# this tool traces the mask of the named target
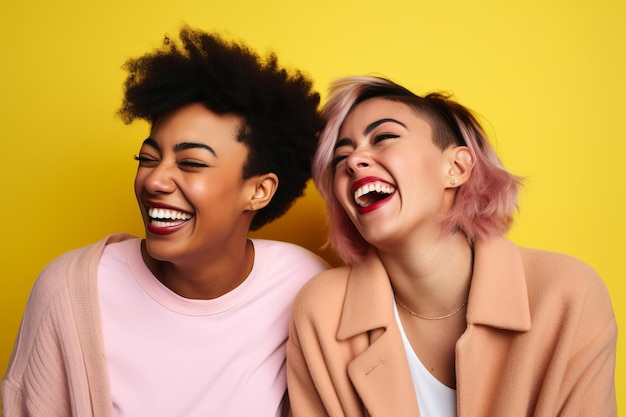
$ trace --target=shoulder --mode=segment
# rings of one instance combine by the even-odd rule
[[[581,260],[566,254],[537,249],[519,247],[518,249],[527,272],[537,274],[563,275],[575,277],[587,277],[581,279],[590,279],[594,280],[600,277],[598,275],[591,266]]]
[[[85,281],[84,278],[94,271],[103,250],[109,244],[132,238],[132,236],[123,234],[115,234],[107,237],[95,243],[80,248],[74,249],[64,253],[52,261],[44,268],[34,284],[29,300],[29,304],[36,303],[41,303],[49,299],[53,298],[58,294],[66,290],[77,281]]]
[[[565,254],[536,249],[524,248],[519,248],[519,253],[524,267],[524,271],[528,280],[533,282],[538,281],[538,284],[549,285],[571,289],[573,291],[587,291],[593,289],[606,291],[605,285],[602,279],[594,269],[588,264],[577,258]]]
[[[272,263],[287,264],[297,267],[306,268],[311,268],[318,272],[326,269],[330,266],[320,256],[305,248],[295,244],[287,242],[273,240],[257,239],[252,239],[255,249],[255,253],[260,256],[268,262]]]
[[[345,297],[350,269],[349,267],[344,266],[327,270],[320,273],[307,282],[301,289],[295,299],[293,305],[293,312],[294,316],[301,315],[310,315],[315,313],[328,312],[343,305]],[[324,305],[324,309],[319,307]]]
[[[308,257],[318,257],[313,252],[303,247],[296,244],[290,242],[274,240],[264,239],[258,239],[254,238],[256,239],[251,239],[253,243],[256,250],[260,249],[272,254],[279,253],[286,253],[293,254],[297,256]]]
[[[569,255],[537,249],[519,248],[528,287],[529,297],[533,304],[547,303],[562,311],[567,311],[570,316],[576,316],[575,312],[582,314],[588,314],[598,319],[603,317],[607,320],[612,320],[614,316],[609,292],[602,278],[590,265],[579,259]]]

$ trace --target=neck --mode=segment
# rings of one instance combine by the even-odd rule
[[[142,243],[142,254],[144,261],[150,270],[161,283],[180,296],[191,299],[213,299],[221,296],[231,291],[242,283],[251,272],[254,261],[254,248],[252,242],[246,239],[241,246],[227,250],[223,248],[218,248],[214,257],[204,254],[174,261],[162,261],[151,257],[145,249],[145,242]]]
[[[471,246],[463,234],[455,233],[433,242],[421,246],[414,242],[403,250],[395,250],[391,252],[379,252],[379,256],[387,271],[397,299],[405,306],[412,311],[428,317],[438,317],[449,313],[463,304],[468,297],[473,265],[473,255]]]

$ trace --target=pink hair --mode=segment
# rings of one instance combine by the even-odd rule
[[[451,232],[461,231],[472,241],[502,235],[508,231],[513,221],[513,216],[517,206],[518,191],[522,179],[507,172],[489,142],[480,124],[468,109],[443,94],[432,93],[424,97],[417,96],[405,88],[384,78],[364,76],[342,78],[331,84],[329,98],[322,111],[325,123],[312,165],[314,182],[327,203],[330,231],[329,242],[347,264],[355,264],[361,260],[370,246],[357,230],[334,195],[332,184],[334,172],[330,165],[341,125],[349,113],[357,104],[370,98],[378,97],[403,102],[417,111],[428,119],[433,129],[433,142],[442,150],[454,145],[466,145],[476,156],[471,176],[457,191],[452,208],[443,219],[445,228]]]

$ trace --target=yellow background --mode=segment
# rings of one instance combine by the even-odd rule
[[[524,2],[484,1],[358,0],[276,1],[200,0],[4,1],[0,15],[0,186],[2,190],[0,253],[0,373],[4,374],[29,290],[39,271],[60,253],[98,240],[109,233],[124,231],[142,235],[142,227],[131,188],[136,164],[132,158],[148,131],[142,122],[128,127],[113,116],[121,100],[122,62],[159,45],[164,34],[175,35],[181,23],[223,33],[232,39],[242,39],[261,53],[276,50],[282,63],[309,71],[324,96],[329,82],[338,76],[381,73],[420,93],[445,89],[483,117],[499,154],[512,172],[529,177],[520,201],[521,212],[510,236],[517,244],[568,253],[589,262],[603,277],[611,293],[619,325],[626,327],[626,287],[624,272],[626,221],[626,140],[624,132],[626,89],[626,1],[529,0]],[[295,241],[316,251],[325,239],[324,205],[312,186],[287,217],[254,235]],[[616,378],[620,413],[626,413],[626,345],[620,337]]]

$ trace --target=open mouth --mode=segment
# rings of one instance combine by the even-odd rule
[[[150,219],[150,224],[155,227],[170,227],[179,225],[187,221],[193,217],[190,213],[180,211],[171,209],[157,208],[148,208],[148,215]]]
[[[353,197],[356,204],[362,208],[366,208],[391,196],[396,190],[396,188],[388,184],[380,182],[372,182],[358,187],[354,192]]]

